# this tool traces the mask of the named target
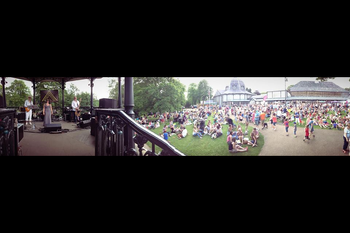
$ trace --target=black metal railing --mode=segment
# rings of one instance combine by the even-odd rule
[[[15,150],[15,144],[14,125],[14,117],[15,119],[16,110],[12,109],[0,109],[0,156],[12,156],[16,155]]]
[[[171,156],[186,156],[179,151],[160,136],[150,131],[137,123],[121,109],[96,109],[96,124],[97,122],[95,141],[95,155],[98,156]],[[138,147],[138,151],[134,148],[126,141],[128,137],[126,134],[131,131],[128,129],[132,129],[136,134],[133,138],[134,142]],[[144,146],[149,140],[152,144],[152,150],[147,150],[144,154],[143,151],[145,150]],[[158,154],[156,154],[155,144],[163,150]]]

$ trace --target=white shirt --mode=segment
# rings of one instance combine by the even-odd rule
[[[24,106],[27,107],[33,105],[33,102],[28,100],[26,100]]]
[[[184,129],[182,132],[182,137],[186,137],[187,135],[187,129]]]
[[[72,107],[75,112],[76,108],[78,108],[79,104],[80,104],[78,100],[76,101],[73,100],[72,103]]]

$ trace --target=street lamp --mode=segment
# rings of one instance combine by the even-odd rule
[[[285,79],[285,103],[287,106],[286,101],[287,94],[286,87],[286,83],[288,80],[286,76]]]

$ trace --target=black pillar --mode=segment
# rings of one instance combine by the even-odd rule
[[[62,116],[64,119],[65,114],[64,116],[65,109],[64,102],[64,96],[65,84],[65,80],[63,77],[61,83],[62,87],[61,85],[62,95]]]
[[[95,77],[90,77],[90,81],[91,93],[90,108],[90,112],[92,116],[93,106],[93,89],[94,85],[93,80],[94,82]]]
[[[118,86],[119,84],[118,89],[118,108],[121,108],[122,106],[122,98],[121,83],[121,77],[118,77]]]
[[[128,114],[133,120],[134,118],[134,110],[133,112],[134,106],[134,101],[133,82],[133,77],[125,77],[125,93],[124,105],[126,114]],[[132,129],[130,129],[132,128],[127,126],[127,134],[124,136],[126,137],[125,140],[127,144],[127,149],[134,148],[135,148],[135,144],[133,140],[134,133]]]
[[[5,82],[5,77],[2,77],[2,82],[1,80],[2,87],[3,91],[2,89],[3,95],[3,108],[6,108],[7,107],[6,103],[5,88],[6,80]]]
[[[35,106],[36,101],[35,103],[35,88],[36,90],[35,76],[32,81],[33,85],[33,103]]]

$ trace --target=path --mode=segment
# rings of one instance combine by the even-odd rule
[[[342,151],[343,143],[343,130],[315,129],[315,133],[316,137],[311,139],[309,143],[303,142],[304,134],[304,128],[297,128],[297,138],[294,138],[294,127],[289,127],[289,136],[286,136],[285,127],[281,124],[277,125],[277,130],[275,131],[273,130],[271,125],[269,123],[269,128],[264,130],[259,131],[264,135],[265,143],[259,155],[262,156],[346,156]]]

